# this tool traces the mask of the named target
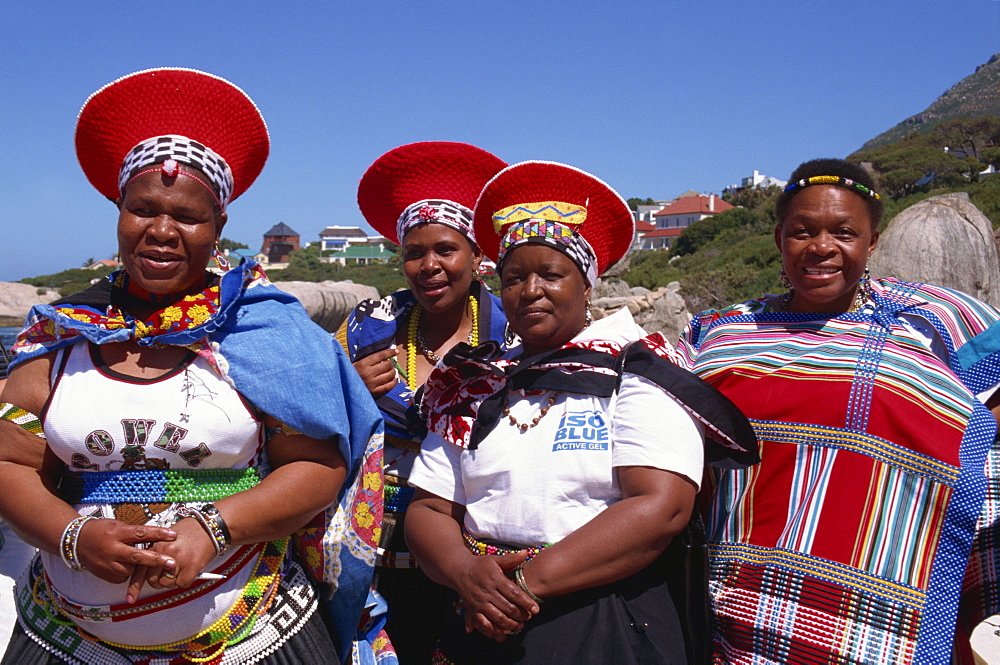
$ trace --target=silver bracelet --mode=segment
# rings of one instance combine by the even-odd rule
[[[522,565],[518,565],[514,572],[514,579],[521,590],[537,603],[541,604],[543,600],[534,594],[528,587],[524,578]]]

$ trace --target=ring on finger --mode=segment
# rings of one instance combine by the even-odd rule
[[[162,574],[162,576],[168,579],[176,579],[177,577],[176,573],[171,574],[171,573],[164,571]]]

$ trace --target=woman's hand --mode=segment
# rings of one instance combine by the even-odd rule
[[[77,542],[77,554],[80,562],[86,570],[101,579],[114,584],[126,583],[137,570],[144,570],[146,566],[173,570],[177,562],[171,555],[150,549],[139,549],[136,545],[148,543],[167,543],[176,539],[176,530],[147,525],[132,525],[113,519],[95,519],[85,522],[79,532]]]
[[[396,354],[396,348],[389,348],[377,352],[355,361],[353,365],[368,389],[373,398],[381,397],[394,387],[398,381],[396,370],[393,360]]]
[[[192,518],[186,518],[177,522],[171,529],[176,532],[176,537],[173,541],[155,543],[151,549],[155,553],[168,557],[174,561],[175,565],[169,568],[159,566],[137,567],[131,576],[125,602],[131,604],[137,599],[144,583],[155,589],[166,589],[189,586],[216,556],[215,547],[211,538],[198,521]]]
[[[466,628],[469,632],[474,629],[499,642],[522,629],[525,622],[539,612],[538,605],[511,580],[506,575],[526,560],[527,552],[493,556],[475,556],[465,547],[461,531],[464,509],[461,505],[418,488],[408,508],[405,523],[406,541],[420,565],[431,580],[457,591],[466,607]]]
[[[526,560],[527,551],[495,556],[477,556],[469,554],[465,559],[464,565],[455,578],[458,592],[466,609],[465,622],[467,633],[476,630],[490,638],[502,643],[509,635],[522,631],[525,622],[538,613],[539,607],[506,575],[514,570]]]

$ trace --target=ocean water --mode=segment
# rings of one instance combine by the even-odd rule
[[[0,327],[0,341],[4,350],[9,349],[20,329],[19,327]],[[7,364],[6,357],[2,354],[0,354],[0,379],[5,378],[7,374]]]
[[[21,327],[0,327],[0,343],[2,343],[4,349],[9,349]]]

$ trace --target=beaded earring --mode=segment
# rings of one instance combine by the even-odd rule
[[[793,286],[784,268],[782,266],[779,276],[779,281],[782,287],[788,290],[792,290]]]
[[[865,294],[866,298],[870,292],[870,284],[871,280],[870,275],[870,270],[867,263],[862,277],[859,283],[859,292]]]
[[[218,242],[217,240],[214,247],[213,257],[219,269],[227,273],[232,267],[226,255],[220,250]]]

